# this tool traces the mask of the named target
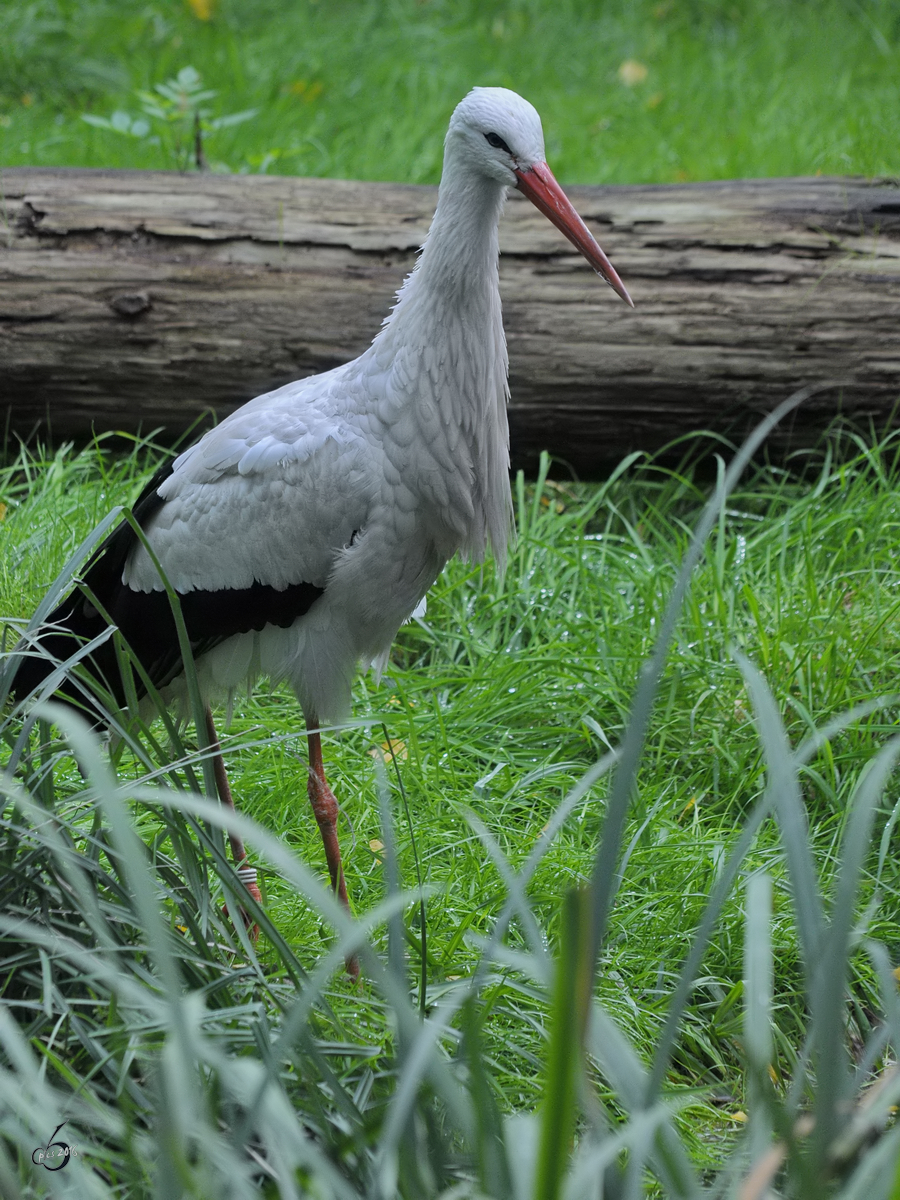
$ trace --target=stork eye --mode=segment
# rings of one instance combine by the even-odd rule
[[[484,135],[489,145],[495,148],[504,150],[508,154],[512,153],[507,143],[494,132],[489,132]]]

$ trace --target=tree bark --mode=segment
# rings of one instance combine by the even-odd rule
[[[651,186],[571,188],[570,195],[632,292],[634,312],[614,297],[552,226],[517,193],[512,193],[501,227],[501,287],[510,354],[510,416],[513,464],[531,469],[544,448],[589,478],[631,450],[653,451],[699,429],[736,439],[795,388],[820,381],[837,385],[812,397],[769,442],[775,454],[810,443],[838,411],[886,425],[900,396],[900,190],[896,181],[810,178]],[[83,439],[93,429],[163,430],[170,439],[212,410],[219,419],[252,396],[357,356],[376,332],[428,229],[436,188],[333,180],[88,170],[14,169],[0,174],[0,415],[14,434]]]

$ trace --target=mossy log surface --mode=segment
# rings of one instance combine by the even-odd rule
[[[652,186],[573,187],[571,197],[626,282],[637,306],[631,311],[596,277],[557,231],[516,192],[510,198],[501,226],[501,287],[510,354],[510,422],[514,465],[531,469],[544,448],[590,478],[631,450],[653,451],[688,433],[708,429],[737,440],[767,411],[801,384],[839,383],[811,397],[769,443],[775,454],[812,442],[837,411],[887,424],[900,396],[900,188],[895,181],[810,177]],[[212,409],[219,418],[258,393],[357,356],[376,332],[426,233],[437,195],[436,188],[339,180],[61,169],[14,169],[0,173],[0,417],[14,434],[80,439],[95,429],[164,429],[171,439]]]

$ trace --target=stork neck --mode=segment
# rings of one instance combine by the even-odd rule
[[[462,321],[469,327],[491,320],[498,283],[498,225],[506,194],[506,188],[477,174],[447,171],[447,163],[435,214],[415,269],[399,294],[398,302],[385,333],[408,345],[425,335],[426,328],[439,334],[432,340],[441,341],[438,327]]]
[[[484,279],[495,277],[497,272],[498,244],[498,226],[506,195],[506,188],[479,175],[450,173],[444,180],[440,189],[438,203],[419,266],[436,285],[438,280],[452,292],[483,283]]]

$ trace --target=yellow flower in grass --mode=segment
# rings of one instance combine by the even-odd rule
[[[629,59],[622,62],[617,71],[619,80],[627,87],[633,87],[645,81],[648,74],[648,69],[646,65],[635,59]]]
[[[408,753],[406,745],[402,740],[397,739],[393,739],[389,742],[384,742],[378,747],[373,747],[368,751],[369,755],[375,758],[380,757],[385,763],[389,763],[395,758],[399,761],[404,761],[408,758]]]
[[[187,0],[188,6],[196,17],[202,21],[211,21],[215,4],[215,0]]]

